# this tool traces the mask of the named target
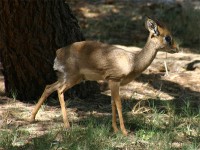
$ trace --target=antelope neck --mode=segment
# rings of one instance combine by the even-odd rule
[[[134,72],[141,72],[143,71],[151,64],[155,57],[157,53],[158,49],[158,45],[156,41],[149,36],[148,40],[143,49],[137,54],[136,54],[134,62],[135,62],[134,65]]]

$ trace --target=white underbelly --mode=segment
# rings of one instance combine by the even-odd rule
[[[93,81],[104,80],[104,78],[101,74],[89,69],[81,69],[80,72],[84,77],[85,80],[89,80]]]

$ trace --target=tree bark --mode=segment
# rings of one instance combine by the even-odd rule
[[[5,86],[6,93],[9,95],[16,94],[18,99],[25,100],[36,100],[42,93],[46,84],[50,84],[56,81],[56,76],[53,67],[53,63],[55,56],[56,49],[65,46],[74,42],[84,40],[84,38],[80,30],[77,20],[72,13],[69,7],[64,0],[0,0],[0,56],[4,70]],[[86,95],[84,89],[82,92],[78,86],[78,89],[74,89]]]

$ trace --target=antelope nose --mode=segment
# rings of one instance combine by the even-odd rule
[[[179,44],[178,46],[175,42],[172,46],[173,51],[177,53],[180,51]]]

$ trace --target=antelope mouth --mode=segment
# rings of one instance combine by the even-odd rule
[[[171,49],[168,51],[166,52],[171,53],[178,53],[179,51],[179,49],[177,48],[175,49]]]

